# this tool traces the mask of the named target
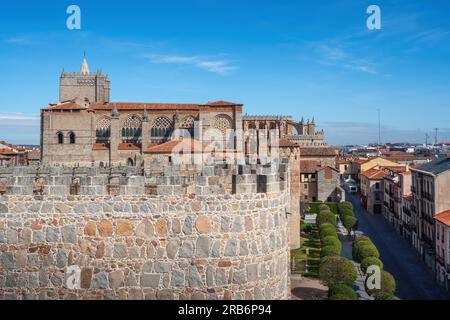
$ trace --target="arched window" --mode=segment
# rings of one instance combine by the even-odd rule
[[[125,142],[137,142],[141,136],[142,134],[142,122],[139,116],[135,115],[130,115],[125,121],[122,128],[122,140]]]
[[[195,119],[191,116],[187,116],[182,120],[180,125],[180,129],[183,129],[184,131],[188,131],[190,137],[194,138],[194,133]]]
[[[259,125],[259,129],[262,130],[266,128],[265,125],[265,123],[264,122],[260,122]]]
[[[215,117],[213,125],[214,128],[220,131],[225,135],[227,130],[233,129],[232,128],[232,122],[231,118],[227,115],[219,115]]]
[[[58,144],[64,144],[64,136],[62,132],[58,132],[57,135],[57,140]]]
[[[71,132],[69,135],[69,143],[71,144],[75,144],[76,142],[76,138],[75,133]]]
[[[132,158],[128,158],[127,163],[128,166],[134,166],[134,162]]]
[[[173,125],[172,121],[168,118],[163,116],[156,118],[153,122],[151,129],[151,136],[153,141],[158,142],[157,140],[164,140],[170,137],[172,133],[173,129]]]
[[[104,142],[110,138],[111,125],[111,121],[109,118],[105,117],[96,122],[96,134],[97,142],[99,143]]]

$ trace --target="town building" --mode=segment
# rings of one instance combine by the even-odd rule
[[[435,215],[434,219],[435,221],[435,239],[436,247],[435,245],[436,259],[436,280],[444,287],[448,290],[450,289],[450,210],[446,210]]]
[[[435,241],[436,237],[435,232],[435,220],[434,218],[437,213],[444,212],[450,208],[450,198],[449,194],[450,186],[450,158],[439,158],[431,162],[416,168],[411,168],[412,176],[412,190],[414,201],[412,208],[412,212],[418,225],[418,234],[413,236],[413,242],[415,247],[421,255],[425,263],[433,270],[435,270],[435,252],[436,246]]]
[[[388,173],[383,182],[384,186],[384,216],[392,225],[399,234],[403,235],[404,231],[403,208],[403,200],[406,195],[410,194],[411,186],[411,175],[410,171],[404,171],[400,172],[393,170],[388,170]]]
[[[370,169],[365,171],[361,175],[361,181],[360,188],[361,192],[360,196],[362,205],[369,213],[376,214],[381,214],[383,211],[384,180],[387,174],[384,170]]]

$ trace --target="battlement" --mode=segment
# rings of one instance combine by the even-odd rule
[[[100,196],[107,195],[144,195],[149,196],[166,195],[185,195],[189,194],[202,195],[244,194],[257,193],[276,193],[287,191],[289,183],[287,161],[283,161],[279,164],[265,165],[232,165],[223,163],[204,166],[192,165],[176,165],[166,166],[163,173],[159,175],[143,175],[136,167],[115,167],[111,168],[97,167],[41,167],[37,168],[27,167],[0,168],[0,194],[7,195],[47,195],[51,196],[82,195]]]

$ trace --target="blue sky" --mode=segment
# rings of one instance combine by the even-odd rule
[[[3,1],[0,8],[0,138],[16,143],[39,143],[39,109],[58,99],[58,77],[63,67],[70,72],[78,70],[85,50],[91,70],[99,68],[110,75],[112,86],[111,100],[116,101],[166,102],[188,102],[201,103],[214,100],[227,100],[243,103],[248,114],[286,114],[298,119],[315,117],[319,127],[325,129],[327,140],[334,144],[366,143],[378,140],[377,108],[381,110],[383,141],[424,142],[426,132],[432,133],[435,127],[440,129],[440,140],[450,141],[450,4],[447,0],[393,0],[387,1],[323,0],[309,1],[281,0],[237,1],[233,0],[89,1]],[[370,31],[366,28],[366,8],[372,4],[380,5],[382,15],[382,30]],[[66,27],[66,8],[72,4],[80,5],[82,15],[82,29],[70,31]]]

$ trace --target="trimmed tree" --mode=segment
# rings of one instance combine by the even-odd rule
[[[354,251],[354,258],[357,262],[361,263],[364,259],[370,257],[374,257],[379,258],[380,256],[379,252],[376,247],[372,244],[371,244],[366,243],[356,247]]]
[[[338,237],[334,236],[325,236],[321,241],[322,245],[325,246],[336,246],[340,248],[342,248],[342,245]]]
[[[333,236],[337,237],[337,233],[336,228],[335,226],[331,224],[325,223],[326,224],[322,224],[319,228],[319,234],[321,239],[323,239],[328,236]]]
[[[329,245],[327,246],[322,247],[321,252],[321,257],[336,256],[340,256],[341,252],[341,250],[340,246]]]
[[[329,287],[339,283],[350,285],[355,281],[357,276],[356,271],[351,261],[343,257],[337,256],[329,256],[322,259],[319,270],[319,277],[322,282]]]
[[[350,298],[349,300],[357,300],[357,294],[354,289],[349,286],[345,284],[339,283],[340,284],[336,284],[329,288],[329,297],[330,297],[338,295],[343,295]]]
[[[384,266],[384,265],[382,261],[379,259],[375,257],[369,257],[364,259],[363,259],[361,263],[361,269],[365,274],[366,272],[368,267],[374,265],[378,266],[382,271]]]
[[[382,287],[379,289],[368,289],[367,286],[367,282],[366,285],[366,292],[370,295],[375,296],[381,292],[387,293],[393,295],[396,290],[396,282],[394,277],[389,273],[385,271],[381,271],[380,286]]]
[[[317,223],[320,227],[323,224],[328,223],[333,225],[336,226],[336,217],[332,212],[326,211],[321,211],[317,216]]]
[[[348,232],[349,233],[353,230],[357,222],[357,220],[355,217],[348,215],[344,215],[341,217],[342,223]]]
[[[387,292],[380,292],[376,294],[375,294],[374,298],[376,299],[374,300],[400,300],[399,298],[392,294]]]

